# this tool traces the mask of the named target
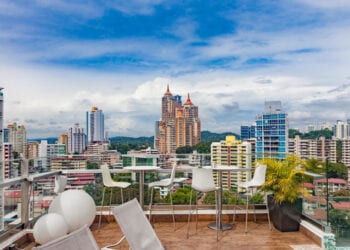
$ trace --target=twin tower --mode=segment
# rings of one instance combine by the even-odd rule
[[[175,154],[176,148],[184,146],[192,146],[198,144],[201,139],[201,123],[198,114],[198,107],[193,104],[189,94],[185,103],[183,104],[179,95],[172,95],[169,89],[169,84],[165,93],[162,99],[162,109],[161,120],[156,122],[156,133],[154,141],[155,147],[159,152],[161,154]]]

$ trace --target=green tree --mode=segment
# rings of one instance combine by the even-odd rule
[[[173,194],[172,195],[173,200],[173,204],[189,204],[190,198],[191,187],[186,187],[188,186],[177,189],[175,193]],[[193,191],[192,200],[192,204],[194,204],[195,200],[194,193]],[[166,200],[169,204],[170,200],[170,198],[169,194],[166,198]]]
[[[316,130],[305,133],[301,133],[299,130],[293,129],[289,129],[289,138],[293,138],[297,135],[298,135],[303,139],[316,139],[322,136],[323,136],[327,139],[331,139],[333,135],[333,133],[332,131],[328,129]]]
[[[322,165],[322,162],[314,158],[310,158],[312,159],[305,159],[303,164],[305,168],[306,171],[309,172],[319,174],[324,174],[325,172],[325,167],[323,163]],[[314,178],[313,177],[309,175],[305,175],[304,177],[304,181],[306,182],[310,182],[312,183]]]
[[[264,195],[260,192],[256,192],[254,195],[249,198],[249,204],[263,204],[264,202]]]
[[[348,218],[348,213],[344,210],[335,209],[331,209],[329,213],[329,222],[331,223],[332,227],[337,229],[342,228],[350,228],[350,222]]]
[[[303,134],[303,133],[296,129],[289,129],[288,134],[289,132],[289,138],[295,138],[296,135],[302,136]]]
[[[84,190],[94,199],[95,203],[96,204],[100,204],[102,199],[102,186],[100,185],[90,184],[88,184],[84,186]]]
[[[204,154],[209,154],[211,150],[211,142],[201,142],[193,146],[193,150],[195,150],[199,153]]]
[[[328,178],[336,178],[347,179],[348,175],[348,170],[346,166],[344,164],[340,163],[335,163],[329,162],[328,165],[328,172],[327,174]],[[324,164],[325,166],[325,163]]]
[[[112,142],[110,146],[109,145],[109,149],[114,150],[118,150],[119,153],[125,154],[130,150],[138,150],[145,149],[149,147],[151,147],[151,145],[142,141],[138,141],[136,140],[133,142]]]
[[[187,145],[188,146],[182,146],[177,148],[176,150],[176,154],[189,154],[193,152],[193,151],[192,147]]]
[[[312,158],[310,159],[306,159],[304,162],[305,170],[309,172],[316,173],[318,174],[325,173],[325,168],[323,164],[318,159]]]
[[[13,150],[13,155],[14,159],[19,159],[20,154],[18,152],[14,151]]]
[[[216,204],[215,197],[215,192],[207,192],[203,198],[203,203],[206,204]],[[232,196],[234,196],[234,193],[228,190],[223,190],[222,204],[229,204],[229,201]]]
[[[339,197],[337,196],[347,197],[345,198],[350,197],[350,191],[349,191],[345,189],[340,189],[340,190],[333,192],[333,197]]]
[[[322,136],[323,136],[327,139],[331,139],[333,135],[333,132],[330,130],[326,128],[326,129],[310,131],[310,132],[303,134],[302,138],[305,139],[316,139]]]
[[[204,194],[203,199],[203,203],[206,204],[216,204],[215,196],[215,192],[213,190],[212,192],[208,192]]]
[[[234,195],[230,197],[228,203],[229,204],[241,205],[245,205],[246,204],[245,200],[242,197]]]
[[[266,181],[262,187],[262,191],[272,192],[274,196],[274,200],[276,203],[289,202],[293,203],[297,200],[300,195],[307,194],[306,190],[301,185],[304,181],[304,173],[303,162],[300,158],[295,155],[289,155],[282,162],[276,159],[270,158],[266,158],[259,161],[263,164],[267,165]]]
[[[99,165],[96,163],[91,162],[87,162],[87,169],[99,169]]]

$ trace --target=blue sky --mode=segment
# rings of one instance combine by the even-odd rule
[[[10,1],[2,0],[0,4],[0,86],[5,87],[5,124],[15,121],[28,127],[28,138],[51,136],[57,136],[77,122],[84,126],[85,111],[94,105],[104,110],[106,127],[110,135],[149,136],[154,134],[154,122],[160,118],[160,102],[168,83],[172,93],[182,95],[184,100],[189,92],[193,103],[198,106],[203,129],[218,132],[230,131],[239,132],[239,126],[252,124],[257,114],[263,111],[264,101],[281,100],[285,111],[289,114],[290,127],[304,129],[309,124],[319,125],[323,123],[332,124],[337,120],[350,118],[348,107],[350,103],[350,1],[344,0],[226,1],[210,1],[114,0],[103,1],[81,0],[75,1],[61,0]]]

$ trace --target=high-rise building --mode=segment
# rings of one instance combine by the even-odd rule
[[[24,156],[25,156],[26,144],[26,139],[27,141],[26,134],[26,130],[24,126],[25,125],[17,125],[17,123],[15,122],[10,124],[7,127],[9,135],[8,140],[8,142],[13,144],[13,151],[23,155]]]
[[[2,157],[3,153],[3,114],[4,108],[3,106],[4,96],[2,91],[3,89],[4,88],[0,87],[0,154]],[[0,190],[0,231],[4,229],[4,191],[1,187]],[[0,162],[0,182],[2,182],[4,178],[4,175],[3,162]]]
[[[63,133],[59,136],[58,140],[58,144],[62,144],[66,145],[66,155],[68,152],[68,133]]]
[[[342,120],[337,120],[336,124],[334,125],[333,130],[334,138],[339,140],[348,139],[350,136],[350,127],[349,120],[346,122],[340,121]]]
[[[161,120],[156,122],[155,148],[162,154],[170,154],[175,153],[177,147],[186,146],[191,146],[199,143],[200,139],[201,123],[198,114],[198,107],[193,104],[188,94],[186,102],[182,106],[181,96],[177,95],[173,96],[170,91],[168,85],[166,92],[162,98],[162,109]]]
[[[39,165],[40,167],[43,160],[39,159],[39,147],[40,143],[36,141],[31,141],[33,142],[28,142],[26,146],[26,153],[25,158],[31,160],[29,166],[29,171],[30,173],[34,173],[40,171]]]
[[[251,125],[253,126],[241,126],[241,140],[245,140],[253,138],[255,138],[255,129],[256,129],[255,125]]]
[[[28,142],[26,148],[26,159],[35,159],[39,157],[39,142],[35,142],[37,141],[33,142]]]
[[[238,140],[233,136],[226,136],[226,140],[218,142],[213,142],[211,145],[211,164],[214,166],[222,165],[229,166],[233,166],[241,168],[252,168],[252,158],[251,145],[249,142]],[[234,183],[236,183],[239,181],[243,181],[250,180],[250,172],[247,171],[243,172],[236,172],[232,171],[227,173],[222,173],[222,184],[224,189],[230,190]],[[216,182],[218,182],[218,176],[215,176]]]
[[[7,179],[16,177],[18,176],[14,173],[12,168],[14,160],[13,150],[13,146],[11,143],[5,142],[7,143],[3,143],[2,158],[3,166],[4,178]]]
[[[8,128],[3,128],[3,142],[9,142],[10,138],[8,137],[10,136],[9,133],[10,133]]]
[[[265,103],[265,108],[264,113],[257,116],[256,121],[256,159],[260,159],[268,157],[279,159],[285,159],[288,151],[288,124],[287,113],[282,112],[282,105],[280,101],[270,101]]]
[[[89,124],[88,129],[90,134],[89,135],[89,142],[91,143],[100,142],[104,142],[108,140],[105,138],[104,123],[104,115],[102,110],[100,110],[96,107],[92,107],[90,114],[89,120]]]
[[[80,128],[78,123],[76,123],[75,126],[70,128],[68,134],[68,150],[67,150],[69,154],[80,154],[84,151],[86,147],[85,142],[86,142],[85,137],[84,129],[82,128]]]

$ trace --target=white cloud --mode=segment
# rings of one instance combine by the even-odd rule
[[[198,27],[198,24],[194,21],[192,20],[188,17],[180,17],[168,28],[165,30],[171,35],[173,35],[179,37],[180,39],[181,37],[184,42],[188,42],[199,41],[199,37],[196,35],[196,31]]]
[[[74,1],[66,0],[36,0],[36,4],[40,7],[52,10],[53,11],[57,11],[62,12],[66,14],[73,14],[82,17],[91,19],[92,18],[100,17],[103,13],[104,9],[102,5],[90,0],[78,0]]]
[[[159,5],[166,1],[162,0],[131,0],[127,1],[121,0],[111,0],[107,2],[109,6],[126,14],[131,15],[152,15],[154,12],[154,8]]]
[[[31,13],[32,13],[29,9],[21,7],[21,6],[17,4],[13,1],[9,0],[2,0],[4,1],[0,1],[0,15],[11,16],[20,16],[27,15]]]
[[[106,126],[110,135],[152,135],[154,131],[154,122],[160,115],[162,97],[169,83],[172,94],[181,94],[184,102],[189,92],[194,105],[198,105],[203,129],[218,131],[237,130],[241,124],[251,124],[257,114],[262,112],[264,100],[281,100],[284,108],[290,115],[290,123],[300,126],[316,119],[330,122],[350,117],[350,113],[344,108],[350,105],[348,98],[350,91],[346,86],[350,61],[350,48],[349,19],[334,18],[336,11],[331,15],[327,11],[350,7],[349,1],[318,1],[298,0],[312,8],[324,8],[328,19],[319,25],[297,25],[290,28],[268,31],[261,29],[246,30],[244,25],[238,25],[234,32],[200,40],[198,32],[201,23],[190,16],[177,17],[166,27],[162,26],[162,34],[175,36],[176,40],[147,36],[119,36],[115,38],[90,38],[80,39],[62,36],[56,37],[43,31],[39,26],[24,22],[1,24],[0,83],[5,89],[5,122],[17,120],[28,127],[30,137],[49,135],[56,136],[77,122],[84,125],[85,113],[94,104],[106,113]],[[34,7],[22,8],[11,1],[0,1],[0,14],[27,17],[33,15],[35,8],[70,14],[85,19],[98,18],[109,6],[128,15],[152,15],[159,6],[164,7],[166,3],[160,0],[148,1],[109,1],[96,7],[94,2],[77,1],[73,3],[66,1],[52,1],[38,0]],[[74,66],[58,62],[91,60],[103,61],[103,57],[135,59],[128,68],[128,62],[121,62],[112,68],[86,68],[78,63]],[[271,60],[267,65],[248,63],[252,59],[264,59]],[[223,60],[223,65],[209,63],[216,60]],[[192,42],[198,42],[199,46],[191,46]]]
[[[350,2],[347,0],[330,0],[332,1],[326,0],[316,0],[318,1],[310,0],[295,0],[304,4],[309,5],[313,7],[329,9],[342,9],[347,8],[349,11],[350,9]]]

